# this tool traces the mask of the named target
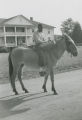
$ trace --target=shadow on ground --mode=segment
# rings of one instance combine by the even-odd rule
[[[40,93],[28,94],[22,94],[21,96],[17,95],[19,96],[8,96],[0,98],[0,110],[1,108],[0,113],[0,118],[4,118],[10,116],[23,113],[28,111],[32,109],[31,108],[27,106],[27,108],[23,108],[23,110],[21,107],[21,110],[12,110],[13,108],[17,106],[23,104],[21,103],[27,102],[32,100],[37,99],[48,96],[53,95],[51,94],[41,94],[44,92],[38,92]],[[12,98],[9,98],[10,97]]]

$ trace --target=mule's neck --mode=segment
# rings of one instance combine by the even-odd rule
[[[63,39],[59,41],[58,41],[56,45],[56,50],[55,48],[56,52],[57,59],[60,59],[61,57],[64,53],[66,49],[66,44],[64,39]]]

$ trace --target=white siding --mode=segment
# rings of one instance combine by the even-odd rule
[[[48,41],[49,36],[50,38],[50,40],[54,40],[54,29],[53,28],[51,29],[44,28],[43,31],[45,40]],[[50,31],[50,33],[47,32]]]
[[[4,37],[0,37],[0,46],[4,46],[5,44]]]

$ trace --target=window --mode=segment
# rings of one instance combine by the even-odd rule
[[[0,27],[0,32],[3,32],[4,31],[3,27]]]
[[[15,32],[15,28],[13,27],[6,27],[5,30],[7,32]]]
[[[34,29],[32,29],[32,34],[34,31]]]
[[[50,34],[50,30],[49,29],[48,34]]]
[[[33,32],[32,29],[28,28],[27,29],[27,33],[31,33],[30,34]]]
[[[25,43],[25,39],[22,39],[22,43]]]
[[[23,27],[16,27],[16,32],[25,32],[25,28]]]
[[[4,38],[5,37],[0,37],[0,45],[1,45],[5,43]]]
[[[7,36],[9,37],[6,37],[6,43],[10,43],[8,44],[12,43],[15,43],[15,37],[11,36]]]
[[[48,41],[51,41],[51,39],[52,38],[48,37]]]

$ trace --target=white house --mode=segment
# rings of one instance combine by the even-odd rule
[[[0,46],[13,47],[24,44],[29,45],[31,45],[33,43],[32,38],[33,33],[36,28],[37,30],[38,23],[39,23],[41,22],[38,22],[34,21],[32,17],[29,18],[31,19],[29,19],[22,15],[17,15],[19,16],[15,16],[8,19],[0,19]],[[42,23],[40,23],[44,26],[43,27],[44,37],[46,41],[50,40],[54,40],[54,26],[49,25]]]

